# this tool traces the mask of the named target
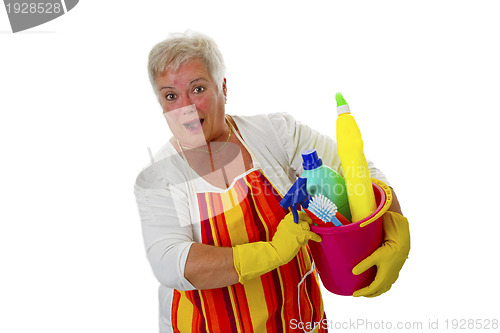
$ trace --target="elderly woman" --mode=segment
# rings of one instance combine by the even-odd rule
[[[319,286],[310,251],[307,245],[308,241],[321,241],[320,237],[309,230],[310,217],[299,212],[300,222],[295,224],[291,215],[279,206],[279,201],[302,171],[301,152],[311,148],[316,149],[326,165],[341,172],[335,141],[313,130],[284,113],[278,113],[247,117],[225,115],[227,91],[223,59],[215,43],[207,37],[195,33],[174,36],[156,45],[150,52],[148,68],[151,82],[173,136],[138,176],[135,185],[135,193],[141,218],[148,259],[159,282],[160,332],[276,332],[305,331],[324,332],[326,319]],[[395,199],[391,208],[403,235],[391,240],[391,251],[380,252],[376,258],[363,261],[360,272],[376,264],[380,273],[373,284],[358,292],[358,296],[375,296],[387,290],[396,279],[409,250],[409,237],[407,224]],[[386,182],[385,176],[370,163],[371,176]]]

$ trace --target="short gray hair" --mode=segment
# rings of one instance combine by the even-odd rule
[[[155,93],[159,98],[159,92],[156,83],[156,77],[161,73],[169,69],[176,71],[182,64],[195,59],[201,59],[220,90],[225,76],[225,67],[222,55],[216,43],[210,37],[194,32],[189,31],[184,33],[173,33],[165,40],[155,45],[149,53],[148,68],[149,77]]]

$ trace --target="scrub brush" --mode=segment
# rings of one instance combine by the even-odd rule
[[[320,193],[312,198],[309,204],[308,210],[311,212],[322,221],[326,223],[331,222],[336,226],[342,226],[342,224],[335,216],[337,212],[337,206],[325,196]]]

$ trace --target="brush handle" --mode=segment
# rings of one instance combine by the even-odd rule
[[[334,225],[338,227],[342,226],[342,224],[336,217],[332,217],[332,221],[331,221]]]

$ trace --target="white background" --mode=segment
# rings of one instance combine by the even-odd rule
[[[0,7],[0,114],[1,176],[0,245],[0,332],[157,332],[157,284],[145,256],[133,188],[136,175],[149,161],[146,147],[158,149],[171,136],[148,82],[146,70],[147,55],[151,47],[170,33],[193,29],[215,38],[226,60],[228,91],[227,113],[240,115],[285,111],[321,131],[335,137],[335,92],[342,91],[360,127],[365,144],[365,155],[389,176],[411,225],[412,251],[398,281],[388,293],[373,299],[335,296],[324,289],[324,302],[328,318],[335,322],[364,319],[374,322],[423,322],[437,319],[443,331],[446,319],[500,319],[497,267],[500,237],[498,210],[498,117],[500,109],[500,49],[497,42],[500,29],[496,1],[248,1],[111,1],[81,1],[71,12],[55,20],[22,33],[12,34],[5,11]]]

